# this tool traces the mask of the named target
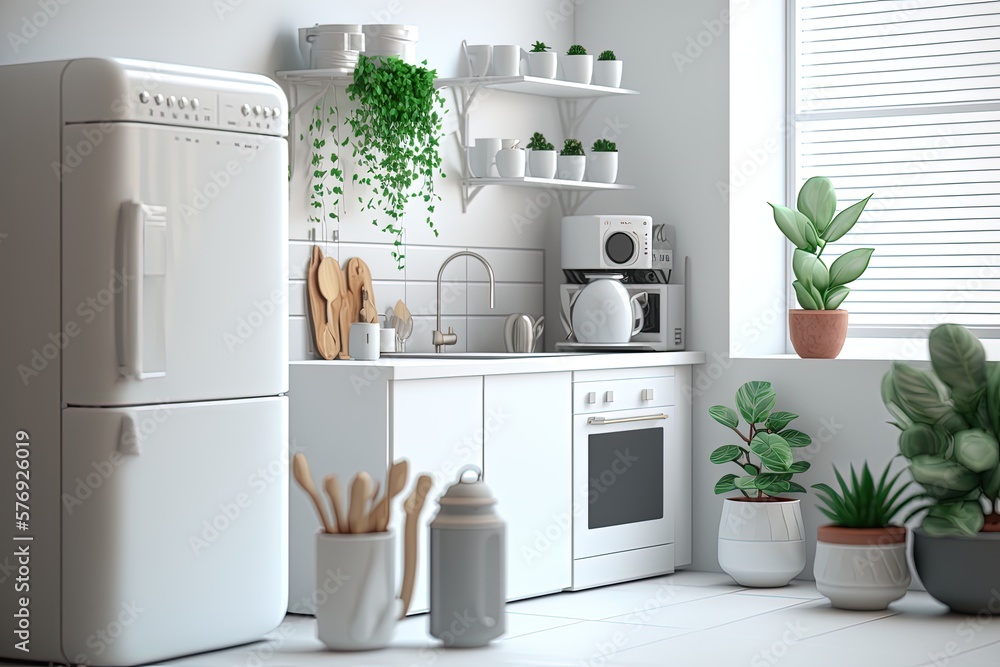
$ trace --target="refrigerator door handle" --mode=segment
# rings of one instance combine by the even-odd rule
[[[166,207],[128,201],[121,205],[118,228],[117,268],[122,288],[117,295],[116,322],[117,329],[116,346],[120,376],[132,376],[139,380],[165,376],[166,341],[165,334],[167,226]]]

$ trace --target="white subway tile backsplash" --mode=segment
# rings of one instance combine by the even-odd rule
[[[436,283],[408,281],[406,285],[406,295],[405,302],[413,315],[436,315]],[[442,281],[442,314],[465,315],[467,311],[467,282]]]
[[[544,311],[544,291],[542,283],[497,283],[495,289],[495,306],[491,309],[489,305],[489,285],[485,283],[468,283],[468,315],[506,315],[517,312],[527,313],[536,317],[542,315]]]
[[[289,359],[292,361],[306,360],[318,358],[312,338],[312,330],[308,318],[299,316],[295,316],[289,318]]]
[[[497,282],[544,282],[544,251],[528,249],[481,249],[469,249],[485,257],[492,267]],[[488,275],[482,263],[471,258],[468,262],[468,281],[488,282]]]
[[[305,242],[293,241],[289,243],[289,278],[293,280],[304,280],[307,275],[309,261],[314,243],[310,242]],[[338,257],[338,244],[334,243],[320,243],[319,245],[324,256],[330,256],[337,260]]]
[[[442,264],[448,257],[464,248],[437,246],[420,246],[408,245],[406,251],[406,281],[436,281],[439,270]],[[443,276],[444,280],[455,281],[466,281],[466,274],[467,257],[460,257],[450,263]]]
[[[405,272],[398,269],[396,260],[391,256],[393,246],[389,244],[373,244],[339,243],[339,253],[342,267],[346,268],[348,260],[352,258],[359,258],[367,264],[371,273],[373,280],[388,281],[399,281],[406,280]]]
[[[306,287],[306,282],[303,280],[291,280],[288,286],[288,307],[290,316],[306,316],[308,313],[308,297]]]
[[[472,316],[467,318],[468,339],[467,337],[467,349],[478,352],[506,352],[503,337],[503,330],[506,317],[496,316],[490,317]]]

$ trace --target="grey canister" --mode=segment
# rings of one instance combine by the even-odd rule
[[[482,479],[482,470],[473,464],[462,468],[457,479],[439,499],[439,511],[430,525],[430,634],[452,647],[476,647],[485,645],[505,632],[504,606],[506,595],[506,526],[495,511],[496,500]]]

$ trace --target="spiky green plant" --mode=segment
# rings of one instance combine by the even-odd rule
[[[567,55],[571,56],[576,55],[587,55],[587,52],[584,46],[577,44],[575,44],[568,48]]]
[[[547,141],[543,134],[539,132],[535,132],[529,142],[527,146],[528,149],[538,151],[550,151],[555,150],[554,145]]]
[[[585,155],[584,149],[582,144],[579,140],[573,139],[566,139],[563,148],[560,153],[562,156],[581,156]]]
[[[617,147],[615,143],[606,139],[596,139],[592,147],[592,152],[617,152]]]
[[[532,45],[531,52],[535,53],[544,52],[548,51],[551,47],[547,46],[544,42],[537,41]]]
[[[614,52],[610,50],[604,50],[599,54],[598,59],[600,61],[613,61],[617,59]]]
[[[837,468],[832,466],[839,486],[839,491],[824,483],[813,484],[812,488],[817,489],[819,499],[822,504],[818,509],[837,526],[849,528],[883,528],[888,526],[903,507],[916,500],[917,496],[913,495],[903,498],[903,494],[913,482],[907,482],[896,489],[902,470],[898,471],[890,480],[888,477],[891,464],[887,465],[876,484],[866,460],[859,475],[851,464],[850,484],[846,481]]]

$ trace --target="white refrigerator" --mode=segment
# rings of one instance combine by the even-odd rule
[[[0,350],[2,374],[0,476],[0,602],[0,658],[130,666],[252,641],[279,625],[287,605],[287,104],[281,89],[266,77],[136,61],[97,58],[0,67],[0,138],[5,162],[0,180]]]

